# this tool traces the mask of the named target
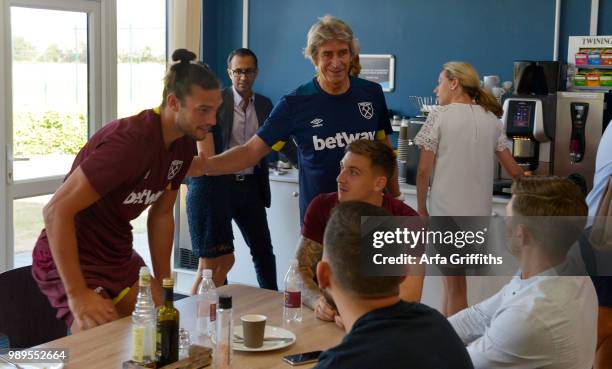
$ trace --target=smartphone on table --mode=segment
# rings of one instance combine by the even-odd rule
[[[287,362],[293,366],[301,365],[309,363],[312,363],[317,361],[322,351],[313,351],[311,352],[302,353],[298,354],[290,355],[283,357],[283,361]]]

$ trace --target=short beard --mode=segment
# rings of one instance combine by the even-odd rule
[[[179,116],[177,120],[177,125],[181,132],[188,137],[196,141],[200,141],[204,140],[206,136],[210,131],[212,127],[208,127],[207,131],[206,129],[206,134],[201,138],[196,136],[197,128],[195,131],[191,131],[187,129],[188,125],[186,121],[180,113]]]
[[[211,132],[212,126],[209,126],[206,130],[206,134],[201,138],[189,136],[191,137],[195,140],[197,141],[201,141],[205,139],[207,135]]]
[[[196,141],[201,141],[205,139],[206,137],[206,135],[203,136],[205,137],[198,137],[194,134],[188,133],[189,132],[184,132],[186,136],[187,136]],[[209,128],[206,132],[207,135],[210,131],[210,129]]]

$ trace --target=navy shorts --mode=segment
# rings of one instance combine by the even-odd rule
[[[232,176],[204,176],[189,179],[186,198],[186,208],[193,255],[198,257],[213,258],[233,253],[234,249],[233,242],[234,238],[232,228],[229,184]]]

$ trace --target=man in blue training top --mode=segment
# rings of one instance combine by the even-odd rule
[[[349,143],[358,139],[381,140],[390,146],[389,135],[392,131],[385,99],[380,84],[349,76],[352,57],[358,54],[357,42],[349,25],[334,16],[326,15],[312,26],[308,34],[305,56],[311,60],[317,70],[317,76],[282,98],[274,108],[266,122],[248,142],[202,162],[204,171],[208,176],[232,173],[254,165],[272,150],[280,150],[292,135],[297,144],[299,152],[300,217],[301,221],[310,202],[318,194],[336,191],[336,181],[340,168],[339,164]],[[387,187],[393,197],[401,196],[396,174]]]

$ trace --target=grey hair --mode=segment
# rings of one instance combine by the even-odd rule
[[[354,37],[352,29],[347,23],[340,19],[328,14],[318,18],[318,22],[312,25],[307,36],[307,44],[304,50],[304,56],[314,62],[318,55],[319,48],[323,43],[336,40],[337,41],[346,42],[349,46],[351,57],[359,53],[359,47],[357,39]]]

